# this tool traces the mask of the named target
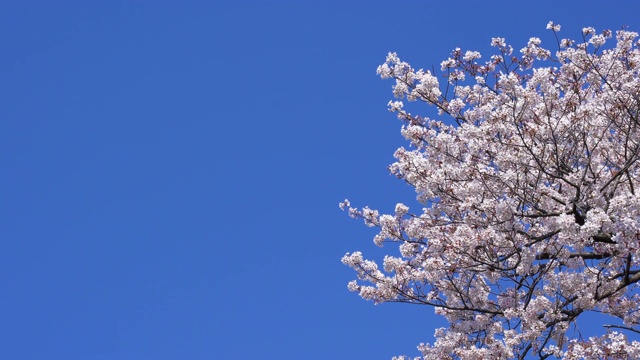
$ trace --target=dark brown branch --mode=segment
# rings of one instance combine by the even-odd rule
[[[594,259],[596,260],[608,258],[614,255],[610,253],[604,253],[600,254],[592,253],[575,253],[568,256],[570,258],[581,258],[586,260],[590,260]],[[557,255],[546,252],[540,254],[536,256],[535,260],[545,260],[556,259]]]
[[[634,332],[640,334],[640,330],[635,329],[630,327],[617,325],[612,325],[612,324],[610,325],[603,325],[603,327],[608,328],[614,328],[626,330]]]

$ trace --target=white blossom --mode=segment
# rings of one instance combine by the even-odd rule
[[[556,32],[560,31],[561,27],[559,24],[555,24],[553,21],[549,21],[546,28],[547,30],[551,30],[555,32]]]
[[[464,55],[463,59],[468,62],[481,58],[481,54],[477,51],[466,51],[465,55]]]

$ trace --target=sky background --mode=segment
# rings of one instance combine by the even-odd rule
[[[339,260],[347,252],[359,250],[372,257],[398,251],[392,245],[378,250],[371,241],[375,232],[338,210],[338,202],[348,197],[354,205],[391,211],[397,201],[413,202],[413,190],[387,173],[395,149],[406,144],[399,133],[400,122],[386,110],[393,82],[380,80],[374,72],[390,50],[417,68],[436,66],[456,47],[488,52],[491,38],[501,36],[519,49],[534,35],[553,45],[553,35],[544,28],[550,19],[562,25],[561,36],[578,38],[582,27],[640,30],[640,2],[630,1],[548,1],[495,3],[472,1],[156,1],[34,1],[2,0],[0,10],[0,359],[31,359],[386,359],[399,354],[417,355],[417,344],[432,341],[435,327],[444,325],[431,308],[399,304],[374,305],[347,291],[346,284],[355,274]]]

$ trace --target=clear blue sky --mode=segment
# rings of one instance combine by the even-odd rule
[[[386,173],[394,150],[404,144],[397,119],[385,109],[391,94],[391,82],[378,79],[374,71],[391,50],[418,67],[438,66],[452,48],[487,50],[491,37],[503,36],[518,49],[533,35],[548,43],[553,39],[545,27],[549,19],[561,24],[563,36],[577,37],[582,26],[617,29],[624,24],[639,32],[640,3],[633,1],[548,1],[495,3],[430,1],[40,1],[6,0],[0,3],[0,333],[0,359],[31,359],[386,359],[398,354],[417,355],[415,347],[420,341],[431,341],[434,327],[442,324],[430,308],[396,304],[375,306],[348,292],[345,285],[355,274],[339,262],[343,253],[360,249],[374,257],[382,253],[371,243],[372,231],[339,211],[337,204],[347,196],[356,206],[368,205],[389,211],[397,201],[412,201],[412,190]]]

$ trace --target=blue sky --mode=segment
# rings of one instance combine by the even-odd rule
[[[399,354],[417,355],[415,345],[432,339],[434,327],[443,325],[430,308],[397,304],[373,305],[348,292],[345,285],[355,274],[339,262],[344,252],[360,250],[374,257],[395,248],[376,249],[371,240],[374,232],[340,212],[337,203],[347,197],[354,203],[390,211],[397,201],[413,201],[413,190],[386,173],[395,148],[406,144],[399,133],[400,124],[385,108],[391,97],[391,82],[380,80],[374,71],[391,50],[417,67],[437,66],[454,47],[488,51],[491,37],[502,36],[519,49],[533,35],[549,43],[553,39],[545,27],[550,19],[563,26],[562,36],[578,37],[582,26],[640,31],[640,4],[633,1],[530,2],[481,5],[477,2],[411,1],[7,1],[0,2],[0,165],[0,207],[1,359],[336,359],[387,358]]]

